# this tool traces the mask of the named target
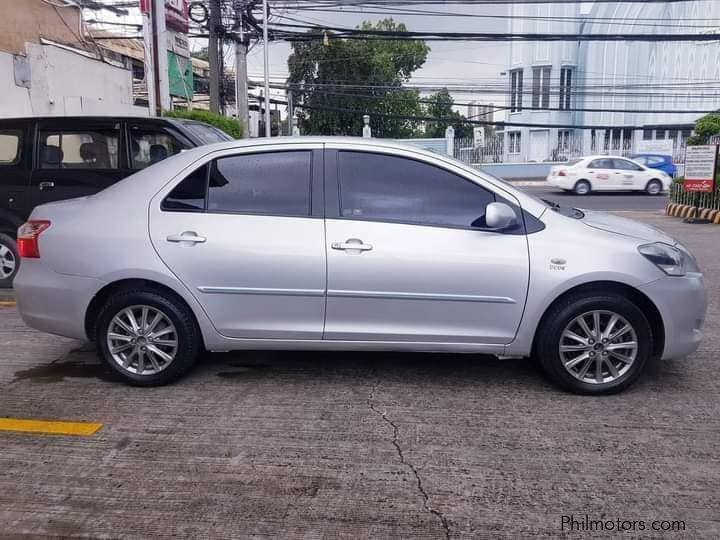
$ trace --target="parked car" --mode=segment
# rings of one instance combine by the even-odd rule
[[[638,154],[631,156],[631,159],[642,165],[651,169],[657,169],[662,171],[672,178],[675,178],[677,174],[677,167],[673,161],[673,157],[669,155],[647,154]]]
[[[47,117],[39,118],[0,119],[0,287],[10,287],[18,268],[18,262],[15,235],[18,227],[38,204],[93,194],[154,163],[188,148],[211,143],[232,140],[229,136],[212,126],[196,121],[165,118]]]
[[[20,230],[19,249],[23,262],[16,280],[17,305],[25,322],[35,329],[96,343],[102,360],[128,382],[140,385],[165,384],[188,372],[202,350],[281,349],[438,351],[536,357],[552,380],[571,391],[589,394],[617,392],[637,379],[650,357],[681,358],[697,350],[707,303],[701,272],[687,249],[658,229],[614,216],[551,205],[453,159],[408,146],[361,139],[326,138],[290,138],[228,143],[189,150],[136,174],[95,195],[39,206]]]
[[[594,191],[644,191],[652,195],[656,195],[668,190],[672,182],[672,178],[662,171],[656,169],[652,169],[630,159],[614,156],[588,156],[568,162],[568,164],[552,167],[547,179],[548,184],[566,191],[573,191],[579,195],[586,195]]]

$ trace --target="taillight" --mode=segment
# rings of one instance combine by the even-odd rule
[[[564,170],[560,170],[557,174],[559,176],[564,176],[562,177],[566,176],[566,172]]]
[[[25,223],[19,228],[17,236],[17,247],[20,257],[25,258],[40,258],[39,248],[39,244],[38,240],[41,233],[50,227],[51,222],[46,220],[32,220]]]

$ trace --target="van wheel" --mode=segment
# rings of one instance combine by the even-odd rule
[[[589,194],[591,190],[591,186],[589,182],[585,180],[581,180],[576,183],[573,191],[578,195],[585,195]]]
[[[645,190],[649,195],[659,195],[662,191],[662,183],[658,180],[654,179],[649,182],[648,183]]]
[[[157,386],[173,382],[183,375],[193,366],[200,352],[202,343],[200,332],[191,310],[182,302],[152,290],[125,291],[113,295],[101,309],[97,319],[96,334],[97,348],[100,358],[127,383],[142,386]]]
[[[551,308],[537,332],[536,353],[546,375],[561,388],[577,394],[594,395],[617,393],[631,385],[640,375],[650,356],[652,348],[652,332],[649,322],[643,313],[634,303],[616,293],[597,293],[572,295]]]
[[[5,234],[0,233],[0,288],[11,288],[13,280],[19,268],[20,259],[18,254],[15,240],[11,237]]]

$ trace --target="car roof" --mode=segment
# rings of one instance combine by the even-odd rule
[[[91,116],[87,115],[68,116],[60,115],[51,115],[49,116],[15,117],[0,119],[1,123],[40,121],[53,121],[57,120],[78,121],[106,121],[110,120],[121,121],[160,122],[171,122],[177,119],[164,117],[138,116],[108,116],[95,115]]]

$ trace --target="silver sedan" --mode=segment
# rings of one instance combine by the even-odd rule
[[[156,385],[171,382],[189,370],[202,350],[278,349],[440,351],[536,358],[550,378],[564,389],[588,395],[621,391],[637,379],[650,358],[682,358],[698,349],[707,302],[702,276],[691,253],[657,229],[606,214],[561,207],[535,199],[509,185],[447,157],[371,139],[295,138],[224,143],[190,150],[144,170],[93,196],[39,206],[19,232],[18,250],[23,261],[15,282],[19,309],[27,325],[51,333],[96,342],[101,359],[131,384]]]

